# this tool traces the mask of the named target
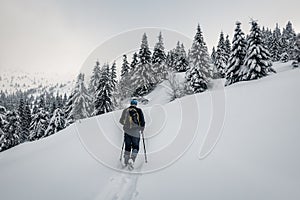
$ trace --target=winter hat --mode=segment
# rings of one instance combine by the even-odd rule
[[[135,99],[132,99],[130,103],[132,105],[137,105],[138,103],[139,102]]]

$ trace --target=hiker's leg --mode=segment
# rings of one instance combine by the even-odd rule
[[[131,140],[131,136],[126,133],[125,132],[124,138],[125,144],[124,159],[124,163],[127,164],[128,164],[128,161],[130,157],[131,147],[131,142],[132,144]]]
[[[140,137],[132,137],[132,150],[133,148],[132,152],[131,157],[133,160],[134,162],[136,158],[139,151],[139,149]]]

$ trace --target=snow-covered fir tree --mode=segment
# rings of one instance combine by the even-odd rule
[[[196,35],[195,35],[192,46],[190,50],[189,57],[189,70],[187,70],[186,75],[186,80],[187,90],[190,91],[190,90],[194,93],[202,92],[206,90],[208,87],[208,83],[212,77],[212,70],[210,64],[210,56],[209,56],[206,44],[205,44],[201,29],[199,24],[198,23],[197,30]]]
[[[245,70],[243,75],[242,80],[249,80],[258,79],[268,75],[268,73],[272,72],[276,72],[275,71],[272,67],[271,68],[272,64],[270,60],[270,55],[268,51],[265,47],[262,41],[261,31],[257,22],[253,20],[251,23],[252,27],[251,28],[251,32],[248,39],[247,54],[246,52],[245,64],[246,70]]]
[[[226,36],[225,45],[226,58],[227,62],[228,62],[230,54],[231,54],[231,45],[229,37],[229,35]]]
[[[241,78],[242,70],[242,66],[243,66],[246,53],[247,42],[246,41],[244,34],[241,29],[241,24],[240,22],[236,22],[236,26],[234,35],[232,43],[232,52],[230,55],[227,67],[226,78],[226,80],[225,85],[229,85],[239,81],[242,77]]]
[[[24,101],[22,97],[20,100],[18,111],[18,113],[20,118],[21,132],[20,137],[20,141],[21,143],[27,141],[30,133],[31,116],[31,112],[30,109],[29,104]]]
[[[44,110],[44,108],[38,108],[38,111],[33,115],[31,124],[30,125],[30,131],[29,140],[32,141],[37,140],[43,137],[44,137],[46,129],[47,129],[49,122],[49,113]]]
[[[62,95],[60,95],[57,91],[57,94],[55,98],[55,100],[57,108],[59,108],[63,109],[64,104]]]
[[[138,54],[135,52],[133,55],[131,64],[130,65],[130,69],[131,71],[134,70],[137,65],[139,61],[138,58]]]
[[[3,131],[4,133],[3,138],[1,138],[1,151],[12,147],[15,146],[20,143],[21,131],[21,123],[20,118],[17,111],[13,110],[14,111],[8,111],[6,115],[7,120],[7,124],[5,126]]]
[[[4,150],[6,145],[5,143],[6,133],[4,132],[5,126],[6,126],[8,122],[7,121],[6,112],[7,114],[6,108],[4,106],[0,106],[0,151]]]
[[[44,137],[51,135],[65,128],[66,126],[66,121],[64,113],[62,109],[58,108],[54,111],[54,112],[51,119],[50,120],[49,124],[45,132]]]
[[[131,95],[131,91],[129,90],[130,86],[130,72],[132,72],[135,68],[135,63],[133,68],[130,67],[128,62],[127,60],[127,56],[125,55],[123,55],[123,62],[122,64],[121,75],[117,90],[117,92],[119,92],[118,96],[122,99],[124,99],[130,96]],[[133,59],[137,59],[137,55],[136,52]]]
[[[41,95],[36,99],[37,101],[38,102],[34,104],[36,104],[38,108],[43,108],[44,110],[46,106],[45,101],[44,95],[45,96],[43,93],[42,95]]]
[[[77,78],[76,84],[66,104],[65,111],[66,116],[67,120],[67,125],[68,125],[79,119],[87,118],[87,117],[91,116],[92,110],[92,98],[89,94],[85,86],[84,79],[84,74],[80,73]]]
[[[91,96],[93,97],[95,94],[96,89],[100,79],[101,74],[101,70],[99,61],[96,61],[96,64],[93,69],[91,78],[90,78],[88,90]]]
[[[101,78],[98,86],[96,92],[96,97],[94,103],[94,107],[95,109],[93,115],[100,115],[105,113],[110,112],[113,110],[112,99],[112,87],[110,79],[109,70],[109,65],[107,64],[106,63],[103,67],[103,69],[101,74]]]
[[[173,52],[174,52],[174,64],[173,68],[178,72],[186,72],[188,64],[187,56],[184,47],[183,43],[180,43],[178,40],[176,47]]]
[[[217,78],[221,78],[225,77],[226,67],[228,59],[228,55],[227,53],[225,41],[223,32],[221,32],[220,35],[218,44],[216,54],[215,63],[215,68],[214,77]]]
[[[276,27],[274,31],[273,30],[272,39],[270,50],[270,54],[271,54],[272,61],[279,61],[281,56],[282,51],[281,38],[281,31],[277,23],[276,26]]]
[[[293,63],[293,66],[294,68],[299,67],[300,63],[300,33],[298,33],[295,40],[294,51],[293,50],[294,54],[293,53],[295,60]]]
[[[166,66],[167,68],[166,61],[166,57],[164,45],[163,40],[162,34],[160,31],[158,38],[158,42],[155,44],[152,57],[152,63],[153,69],[158,80],[159,81],[160,81],[166,78],[167,73],[166,73],[167,71]]]
[[[66,105],[68,98],[67,94],[65,92],[63,98],[63,99],[62,103],[63,101],[63,105]]]
[[[168,51],[166,58],[166,63],[168,67],[168,69],[173,69],[175,70],[174,66],[176,65],[176,61],[177,61],[176,55],[174,51],[174,49],[170,49],[172,50]]]
[[[117,82],[117,74],[116,69],[117,71],[116,61],[114,61],[111,67],[111,71],[109,72],[110,80],[113,90],[114,90],[115,86],[116,88]]]
[[[111,68],[110,75],[110,79],[112,90],[112,110],[116,110],[114,109],[118,108],[118,102],[120,102],[120,96],[117,78],[117,74],[116,69],[117,71],[116,61],[114,61]]]
[[[156,76],[155,78],[155,73],[152,67],[151,56],[151,52],[149,49],[146,33],[144,33],[142,39],[142,41],[138,56],[139,60],[139,62],[130,77],[131,88],[134,90],[132,95],[137,96],[142,96],[148,93],[152,90],[153,90],[157,81]]]
[[[265,28],[264,25],[261,31],[262,37],[262,42],[263,42],[265,46],[269,51],[270,52],[272,41],[272,32],[269,28]]]
[[[51,104],[51,106],[49,110],[50,118],[51,118],[53,114],[57,107],[57,105],[56,101],[53,101]]]
[[[44,97],[45,95],[45,110],[50,113],[50,117],[52,115],[52,111],[54,111],[50,109],[53,109],[53,102],[55,102],[55,97],[54,99],[53,93],[49,92],[46,91]],[[54,105],[54,109],[55,109],[56,105],[55,103]]]
[[[180,72],[186,72],[188,69],[188,63],[189,65],[188,59],[187,52],[186,54],[185,48],[183,43],[181,43],[181,56],[180,61],[181,65]]]
[[[151,63],[151,52],[149,48],[148,41],[146,33],[144,33],[142,37],[141,47],[140,47],[138,56],[139,60],[139,63],[146,64]]]
[[[3,130],[5,125],[7,124],[6,115],[7,112],[5,107],[4,106],[0,106],[0,129],[2,129]]]
[[[158,42],[155,44],[153,52],[152,61],[153,64],[158,64],[156,63],[160,64],[164,62],[165,62],[166,58],[165,50],[163,40],[162,34],[160,31],[158,38]]]
[[[127,60],[127,55],[124,54],[123,56],[123,60],[121,70],[121,78],[123,78],[127,77],[130,71],[130,66]]]
[[[282,34],[282,39],[283,49],[282,51],[288,56],[288,60],[296,59],[295,58],[293,54],[293,51],[296,39],[296,34],[294,30],[291,22],[289,20],[285,28],[283,29]],[[281,55],[281,58],[285,57],[283,56],[285,55]]]
[[[216,61],[216,51],[214,46],[212,49],[211,57],[212,63],[215,63]]]

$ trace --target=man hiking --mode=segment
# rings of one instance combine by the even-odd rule
[[[129,169],[133,169],[133,163],[134,163],[137,156],[139,150],[140,136],[140,132],[143,132],[145,126],[145,122],[143,113],[141,109],[137,107],[137,100],[133,99],[130,103],[129,107],[123,110],[122,115],[119,122],[123,125],[124,135],[125,150],[124,155],[124,163],[126,167],[128,165]]]

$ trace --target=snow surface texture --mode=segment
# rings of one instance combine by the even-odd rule
[[[59,199],[88,200],[121,200],[137,199],[142,200],[165,199],[184,199],[227,200],[238,199],[273,200],[280,199],[298,200],[300,196],[299,186],[300,182],[300,140],[299,129],[300,109],[299,105],[300,99],[300,73],[299,69],[292,70],[291,62],[283,64],[275,64],[274,68],[279,72],[263,79],[235,84],[225,88],[226,99],[225,104],[226,111],[224,125],[216,128],[214,123],[215,113],[223,113],[222,107],[215,107],[214,96],[222,93],[222,80],[215,81],[210,92],[185,97],[164,105],[155,105],[144,108],[147,125],[145,131],[148,162],[144,164],[143,149],[141,144],[140,154],[136,161],[136,169],[131,173],[126,170],[122,170],[119,161],[123,134],[120,126],[117,121],[121,111],[111,113],[77,122],[66,129],[52,136],[33,142],[23,144],[8,150],[0,154],[0,189],[1,199],[20,200],[18,199],[47,200]],[[164,94],[157,91],[156,97],[152,96],[152,100],[158,103]],[[215,128],[220,131],[210,131]]]

